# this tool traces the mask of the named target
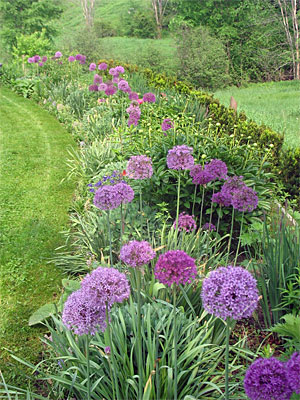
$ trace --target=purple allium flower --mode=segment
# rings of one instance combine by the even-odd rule
[[[156,254],[149,243],[146,241],[138,241],[134,240],[126,244],[121,248],[120,255],[120,259],[125,263],[132,267],[139,267],[143,265],[147,264],[154,258]]]
[[[116,68],[115,66],[115,71],[120,74],[123,74],[125,71],[123,67],[124,66],[117,66]]]
[[[216,226],[214,224],[210,223],[206,223],[202,226],[202,230],[215,231],[216,231]]]
[[[104,350],[105,354],[110,355],[111,354],[111,350],[110,346],[106,346]]]
[[[47,56],[43,56],[42,59],[43,64],[44,63],[48,60]]]
[[[286,371],[282,362],[273,357],[269,358],[259,358],[251,364],[246,373],[244,381],[245,394],[252,400],[289,400],[292,394],[292,390],[289,385]]]
[[[210,273],[208,277],[203,280],[201,296],[204,308],[207,312],[225,320],[229,318],[237,320],[251,316],[253,312],[257,307],[259,295],[255,278],[246,269],[239,267],[229,266],[225,267],[220,267]]]
[[[232,197],[227,193],[225,191],[225,193],[221,191],[221,192],[214,193],[212,197],[211,201],[216,203],[220,205],[221,206],[226,206],[226,207],[231,205],[231,201]]]
[[[182,213],[180,213],[178,217],[178,231],[182,231],[191,232],[197,229],[196,223],[193,217],[194,216],[189,215],[184,212]],[[173,228],[176,229],[176,219],[173,224]]]
[[[27,61],[29,62],[27,63],[33,63],[34,62],[32,57],[29,57]]]
[[[106,91],[108,87],[107,84],[103,83],[102,82],[99,86],[98,90],[101,91]]]
[[[81,287],[90,297],[95,304],[100,304],[104,305],[107,304],[110,306],[116,302],[121,303],[130,296],[130,286],[125,274],[121,273],[117,269],[113,268],[106,268],[100,266],[94,270],[84,278],[81,282]]]
[[[81,61],[83,56],[81,54],[77,54],[75,57],[75,58],[77,61]]]
[[[95,73],[93,83],[96,84],[101,84],[103,81],[102,77],[100,75],[96,74]]]
[[[167,164],[168,168],[178,170],[182,169],[183,170],[187,169],[191,169],[194,164],[194,159],[192,155],[190,154],[193,152],[193,148],[185,145],[179,145],[174,147],[168,151],[167,160]]]
[[[113,95],[117,92],[117,88],[116,87],[112,85],[108,85],[106,91],[105,89],[105,94],[109,96]]]
[[[98,91],[98,85],[97,84],[93,84],[89,86],[89,91]]]
[[[210,173],[210,174],[214,176],[214,179],[227,179],[227,173],[228,171],[226,163],[218,159],[212,159],[205,167],[206,171]]]
[[[62,57],[62,53],[59,51],[58,50],[55,54],[55,58],[59,58]]]
[[[81,56],[80,64],[82,65],[85,64],[86,60],[86,56],[82,55]]]
[[[103,210],[107,210],[114,209],[118,207],[119,207],[122,202],[122,198],[118,192],[116,190],[114,185],[104,185],[97,190],[94,197],[94,205],[98,208]]]
[[[245,187],[246,186],[243,180],[243,176],[235,176],[228,178],[223,185],[221,189],[222,192],[227,194],[228,195],[232,196],[233,195],[235,191],[240,190],[240,189]]]
[[[118,76],[114,76],[112,80],[113,83],[119,83],[120,79]]]
[[[192,182],[196,185],[204,185],[210,182],[214,179],[213,175],[200,165],[198,163],[190,168],[190,176],[193,178]]]
[[[143,96],[143,100],[144,102],[155,103],[156,99],[155,95],[153,93],[149,92],[150,93],[145,93]]]
[[[147,155],[140,155],[136,156],[131,156],[128,162],[126,171],[129,178],[134,179],[144,179],[151,178],[151,177],[153,173],[152,162],[151,158],[146,156]]]
[[[33,58],[33,62],[36,63],[38,63],[41,59],[42,58],[38,55],[35,55]]]
[[[115,189],[119,195],[122,203],[128,203],[132,201],[134,197],[134,192],[130,185],[124,182],[120,182],[114,185]]]
[[[170,250],[165,253],[160,255],[158,260],[155,266],[154,272],[155,278],[159,280],[162,283],[171,286],[174,282],[176,285],[189,283],[195,278],[197,274],[197,270],[194,259],[187,254],[181,250]]]
[[[139,97],[137,93],[135,92],[130,92],[128,96],[129,100],[138,100]]]
[[[101,63],[98,65],[98,69],[101,70],[106,70],[108,66],[106,63]]]
[[[73,330],[75,334],[81,335],[86,334],[95,334],[99,327],[102,332],[106,329],[105,314],[105,305],[102,303],[97,304],[95,301],[86,294],[84,290],[81,289],[74,292],[70,295],[65,303],[64,308],[62,315],[62,319],[63,323],[68,329]]]
[[[232,196],[232,206],[239,211],[245,212],[251,212],[257,207],[258,203],[258,197],[255,191],[249,187],[245,186],[234,192]]]
[[[296,394],[300,394],[300,352],[295,352],[291,357],[285,364],[286,368],[287,378],[291,388]]]
[[[169,130],[170,129],[174,128],[174,124],[172,120],[168,118],[166,119],[164,119],[162,123],[161,127],[164,132]]]
[[[43,62],[39,62],[39,64],[37,64],[41,67],[45,65],[44,64]]]
[[[89,71],[94,71],[96,68],[96,64],[95,63],[91,63],[89,66]]]
[[[118,89],[124,92],[128,91],[128,89],[130,89],[129,85],[127,81],[122,79],[122,80],[119,81],[118,85]]]
[[[69,62],[74,62],[75,61],[75,57],[73,56],[69,56],[68,59]]]
[[[110,68],[109,73],[110,75],[114,76],[118,75],[118,73],[115,68]]]

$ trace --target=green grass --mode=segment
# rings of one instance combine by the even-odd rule
[[[59,232],[68,224],[68,209],[70,205],[74,186],[71,182],[61,182],[68,172],[65,163],[68,147],[74,145],[71,135],[61,126],[57,120],[31,101],[20,97],[5,88],[0,87],[0,217],[1,223],[0,232],[0,367],[9,383],[20,382],[20,377],[14,368],[10,368],[8,354],[3,348],[8,348],[20,357],[36,361],[41,350],[41,345],[38,336],[42,332],[41,328],[32,328],[28,326],[28,318],[37,308],[47,302],[55,300],[60,294],[61,273],[51,264],[47,263],[47,259],[52,256],[55,248],[62,244],[62,237]]]
[[[222,90],[217,91],[215,95],[224,105],[229,106],[231,96],[233,96],[237,102],[238,106],[238,111],[244,111],[248,117],[261,124],[264,124],[285,135],[285,145],[292,147],[300,147],[300,81],[284,81],[280,82],[271,82],[260,84],[251,84],[245,88],[240,88],[232,87]]]

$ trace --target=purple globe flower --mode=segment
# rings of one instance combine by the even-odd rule
[[[120,79],[118,76],[114,76],[112,80],[113,83],[119,83]]]
[[[232,196],[232,200],[231,202],[233,207],[239,211],[245,212],[252,212],[258,205],[258,197],[255,191],[249,187],[245,186],[235,191]]]
[[[112,85],[108,85],[106,91],[105,89],[105,94],[108,96],[114,95],[117,91],[117,88],[116,87]]]
[[[89,71],[94,71],[96,68],[96,64],[95,63],[91,63],[89,66]]]
[[[228,178],[223,185],[221,189],[221,191],[225,194],[229,196],[232,196],[235,192],[236,191],[246,187],[246,185],[243,180],[243,176],[235,176]]]
[[[123,67],[124,66],[117,66],[116,68],[115,66],[115,71],[120,74],[123,74],[125,71]]]
[[[192,232],[193,231],[197,229],[196,223],[193,217],[194,216],[189,215],[184,212],[182,213],[180,213],[178,217],[178,231]],[[176,219],[173,224],[173,228],[176,229]]]
[[[93,83],[96,84],[101,84],[103,82],[102,77],[97,74],[95,74],[94,77]]]
[[[128,91],[128,89],[130,89],[129,85],[127,81],[122,79],[122,80],[119,81],[118,85],[118,89],[124,92]]]
[[[166,119],[164,119],[161,126],[162,131],[164,131],[164,132],[169,130],[170,129],[174,128],[174,124],[172,120],[168,118]]]
[[[300,394],[300,352],[295,352],[287,362],[285,363],[287,376],[288,381],[291,388],[296,394]]]
[[[42,58],[38,55],[35,55],[33,58],[33,62],[36,63],[38,63],[41,59]]]
[[[208,277],[203,280],[201,295],[204,308],[207,312],[225,320],[230,317],[235,320],[250,317],[257,306],[259,297],[256,280],[254,278],[247,270],[241,267],[228,266],[226,267],[220,267],[210,273]]]
[[[226,163],[218,159],[212,159],[205,167],[206,171],[211,174],[214,178],[215,179],[227,179],[227,173],[228,171]]]
[[[106,91],[108,87],[107,84],[103,83],[102,82],[99,86],[98,90],[101,91]]]
[[[38,65],[39,66],[41,67],[45,65],[44,64],[43,62],[39,62]]]
[[[69,62],[74,62],[75,61],[75,57],[73,56],[69,56],[68,59]]]
[[[43,64],[44,63],[48,60],[47,56],[43,56],[42,59]]]
[[[128,126],[132,125],[133,123],[136,127],[140,118],[141,112],[141,111],[138,104],[134,101],[132,101],[132,103],[130,105],[126,110],[129,115]]]
[[[130,185],[124,182],[121,182],[114,185],[116,191],[120,197],[121,201],[121,203],[128,203],[132,201],[134,197],[134,192]]]
[[[98,91],[98,85],[97,84],[93,84],[89,86],[89,91]]]
[[[174,282],[176,285],[189,283],[195,278],[197,274],[197,270],[194,259],[187,254],[181,250],[170,250],[160,256],[155,266],[154,272],[155,278],[159,280],[162,283],[171,286]]]
[[[246,373],[244,381],[245,394],[252,400],[289,400],[292,394],[292,390],[290,387],[287,374],[283,363],[273,357],[267,359],[261,358],[258,359],[251,364]]]
[[[168,151],[167,160],[167,164],[168,168],[178,170],[182,169],[183,170],[187,169],[191,169],[194,164],[194,160],[192,155],[190,154],[193,152],[193,148],[189,147],[185,145],[179,145],[174,147]]]
[[[146,241],[138,241],[134,240],[126,244],[121,248],[120,255],[120,259],[125,263],[132,267],[139,267],[143,265],[147,264],[154,258],[156,254],[149,243]]]
[[[118,73],[115,68],[110,68],[109,73],[110,75],[114,76],[118,75]]]
[[[117,269],[113,268],[98,267],[89,274],[83,279],[81,283],[81,287],[90,297],[95,304],[99,304],[103,305],[108,304],[109,307],[116,302],[121,303],[130,296],[130,286],[125,274],[121,273]]]
[[[83,56],[81,54],[77,54],[75,57],[75,58],[77,61],[81,61]]]
[[[61,58],[62,57],[62,53],[59,51],[58,50],[55,54],[55,58]]]
[[[115,188],[115,185],[104,185],[99,188],[96,192],[94,198],[94,205],[98,208],[104,210],[109,210],[114,209],[120,206],[122,202],[122,198],[118,192]]]
[[[145,155],[140,155],[136,156],[131,156],[128,162],[126,171],[129,178],[134,179],[146,179],[151,178],[151,177],[153,173],[152,162],[151,158],[150,158]]]
[[[65,303],[64,308],[62,315],[62,321],[65,326],[76,334],[80,335],[87,334],[95,334],[99,328],[102,332],[106,329],[105,314],[105,306],[101,303],[96,303],[84,290],[80,289],[80,290],[74,292],[70,295]]]
[[[32,57],[29,57],[27,61],[29,62],[27,63],[33,63],[34,62]]]
[[[86,56],[82,55],[81,54],[81,58],[79,63],[82,65],[84,65],[86,61]]]
[[[101,63],[98,65],[98,69],[101,70],[106,70],[108,66],[106,63]]]
[[[203,230],[212,231],[216,231],[216,226],[214,224],[210,223],[205,223],[202,227],[201,229]]]
[[[145,93],[143,96],[143,100],[144,102],[155,103],[156,99],[155,95],[153,93],[149,92],[150,93]]]
[[[137,93],[135,92],[130,92],[128,96],[129,98],[129,100],[138,100],[139,97]]]
[[[227,207],[231,205],[232,196],[230,194],[221,191],[221,192],[214,193],[211,200],[216,203],[220,205],[221,206],[225,206]]]
[[[206,168],[202,168],[202,166],[198,164],[195,165],[190,168],[190,175],[193,179],[192,182],[196,185],[204,185],[210,182],[214,179],[214,177],[211,173],[206,170]]]

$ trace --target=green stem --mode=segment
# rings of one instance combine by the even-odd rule
[[[244,211],[242,214],[242,219],[240,228],[240,232],[239,237],[238,244],[236,252],[236,254],[234,262],[234,266],[235,266],[237,261],[240,245],[241,241],[241,237],[243,225],[244,217]]]
[[[211,200],[211,208],[210,212],[209,227],[209,231],[211,227],[212,217],[213,207],[213,203]],[[215,189],[215,181],[213,184],[213,192],[212,196],[214,195]]]
[[[220,218],[220,213],[218,213],[218,218],[217,223],[216,234],[220,233],[219,232],[219,228]],[[222,206],[220,204],[220,210]]]
[[[139,394],[138,398],[142,400],[143,384],[143,371],[142,350],[141,328],[141,317],[142,319],[141,312],[141,273],[140,268],[136,269],[137,277],[137,348],[138,364],[139,386]]]
[[[91,400],[91,395],[90,378],[90,369],[89,344],[89,335],[86,335],[86,339],[85,341],[86,347],[86,351],[87,369],[87,400]]]
[[[121,219],[120,226],[120,247],[122,247],[122,238],[124,230],[123,221],[123,203],[121,203],[120,212],[120,221]]]
[[[202,198],[201,203],[200,218],[199,228],[201,229],[202,223],[202,219],[203,209],[204,199],[205,187],[203,184],[202,189]]]
[[[119,400],[120,399],[118,382],[116,372],[117,370],[115,362],[114,353],[111,336],[111,330],[109,320],[108,303],[106,302],[105,312],[106,314],[106,328],[108,333],[108,337],[110,349],[111,358],[113,367],[113,378],[112,383],[114,400],[115,398],[115,392],[116,390],[117,396],[117,400]],[[114,389],[115,386],[115,390]]]
[[[177,400],[177,336],[176,317],[176,286],[174,282],[173,285],[173,312],[174,332],[174,400]]]
[[[142,189],[141,180],[139,180],[139,194],[140,208],[140,212],[142,216]]]
[[[181,174],[179,170],[178,180],[177,195],[177,199],[176,216],[176,222],[175,239],[175,245],[177,249],[177,240],[179,225],[178,227],[179,216],[179,212],[180,198],[180,194],[181,178]]]
[[[110,263],[111,267],[113,265],[112,250],[112,239],[110,223],[110,210],[107,210],[107,220],[109,235],[109,240],[110,256]]]
[[[197,185],[195,185],[194,194],[193,200],[192,215],[194,215],[194,211],[196,198]]]
[[[226,323],[226,340],[225,359],[225,399],[228,400],[229,400],[229,346],[230,328],[230,323],[229,325],[230,320],[231,319],[227,318]]]
[[[232,208],[232,213],[231,228],[229,240],[227,254],[226,265],[228,265],[228,262],[230,250],[232,238],[233,231],[234,215],[234,208]]]

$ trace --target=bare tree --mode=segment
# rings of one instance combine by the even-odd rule
[[[169,0],[151,0],[153,11],[154,11],[155,19],[157,27],[158,34],[158,38],[161,39],[162,28],[164,13],[165,15],[166,8],[168,1]]]
[[[278,0],[278,2],[280,9],[284,28],[288,44],[291,52],[293,68],[293,75],[294,79],[300,79],[300,66],[299,43],[299,26],[297,13],[300,11],[300,0]]]
[[[86,23],[86,27],[89,29],[93,26],[94,20],[94,12],[95,2],[96,0],[69,0],[70,2],[74,4],[78,4],[80,2],[82,9],[84,18]]]

